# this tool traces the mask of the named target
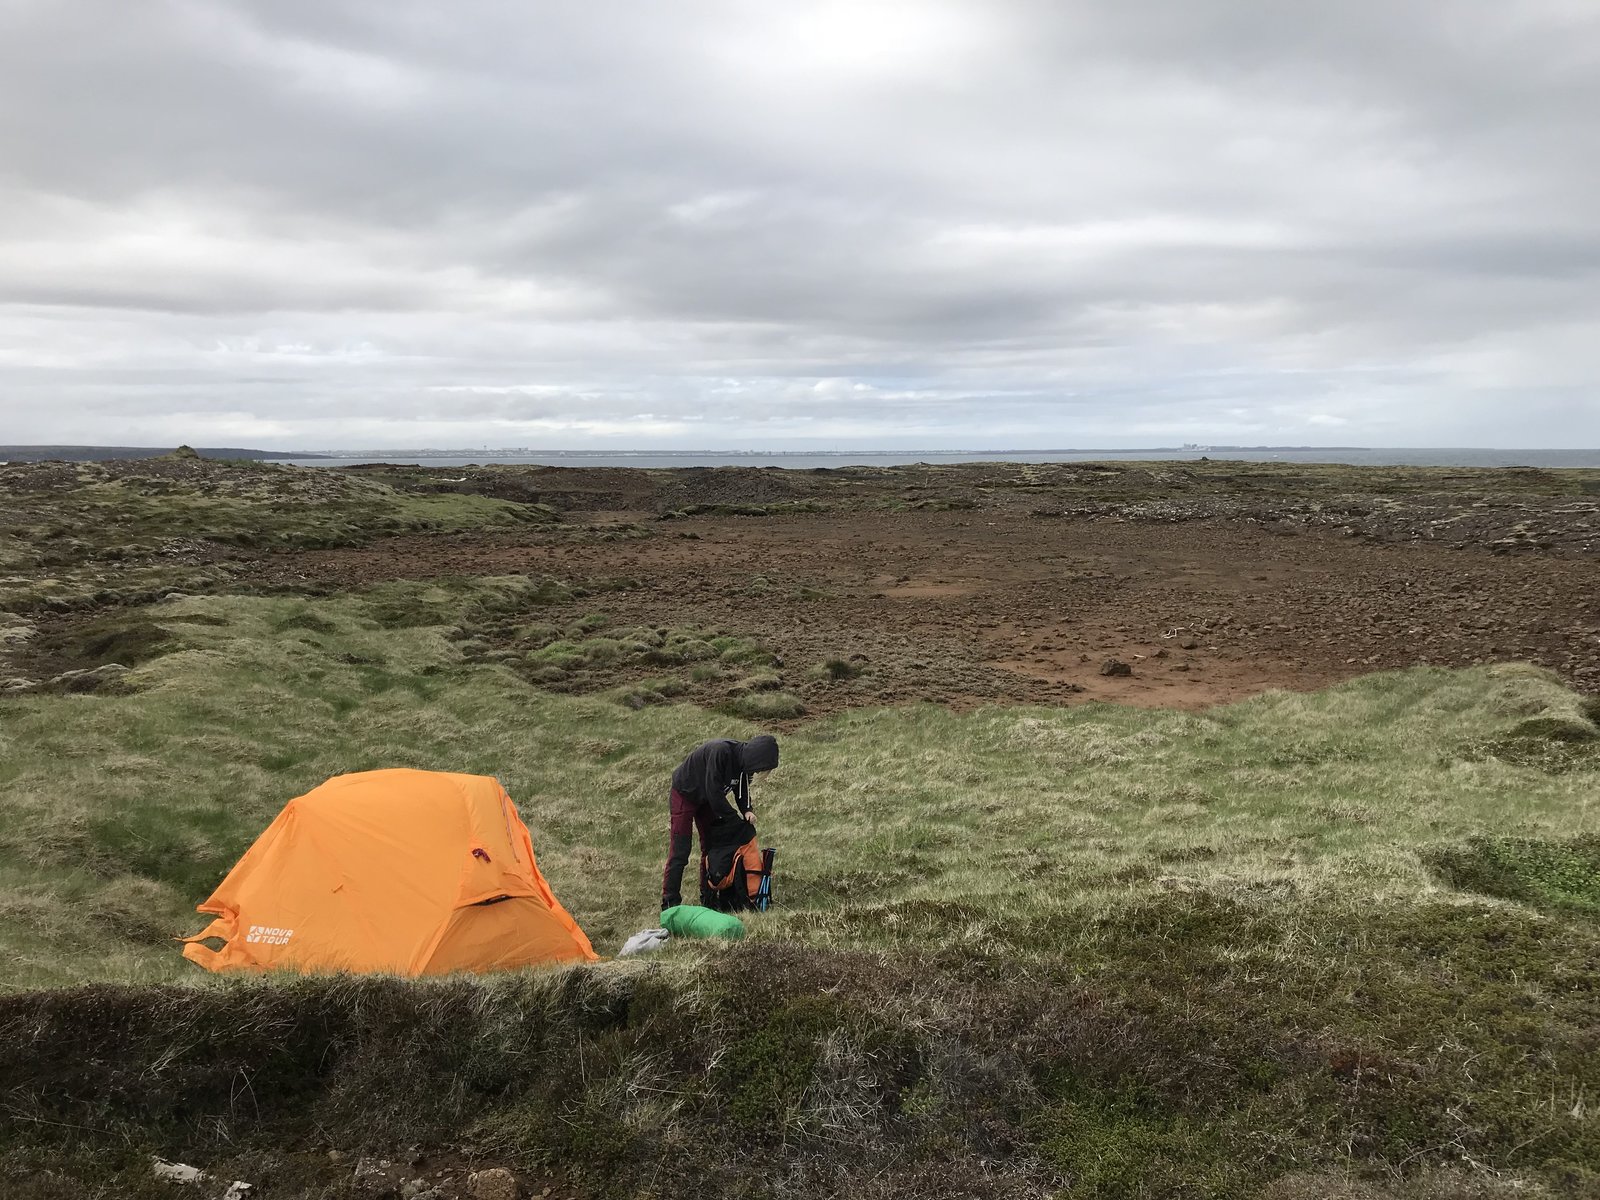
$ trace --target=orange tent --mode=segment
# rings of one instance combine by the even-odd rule
[[[182,949],[185,957],[207,969],[385,972],[414,975],[513,968],[531,964],[597,959],[586,936],[555,898],[536,865],[530,835],[505,790],[491,777],[400,769],[340,775],[289,803],[198,910],[217,918]],[[203,944],[217,938],[224,943],[219,951]]]

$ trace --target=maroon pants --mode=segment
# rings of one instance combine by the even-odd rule
[[[694,831],[698,831],[702,849],[706,846],[710,814],[705,806],[697,806],[673,788],[670,798],[669,855],[663,874],[662,895],[664,909],[680,903],[682,877],[689,859]]]

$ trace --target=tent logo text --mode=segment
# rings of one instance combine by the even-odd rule
[[[288,942],[294,933],[294,929],[287,929],[257,925],[251,925],[245,941],[251,943],[258,943],[270,945],[284,945]]]

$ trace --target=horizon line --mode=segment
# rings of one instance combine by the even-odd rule
[[[400,455],[449,456],[493,454],[600,456],[607,455],[717,456],[807,456],[935,454],[1114,454],[1246,451],[1342,452],[1355,451],[1437,451],[1589,453],[1600,452],[1600,447],[1456,445],[1350,445],[1189,443],[1180,445],[1021,447],[946,447],[758,448],[696,448],[635,446],[615,447],[445,446],[276,448],[259,446],[190,446],[198,452],[241,451],[277,457],[317,456]],[[56,442],[0,444],[0,452],[79,451],[108,450],[172,453],[178,446]]]

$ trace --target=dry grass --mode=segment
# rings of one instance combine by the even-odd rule
[[[603,952],[655,919],[668,773],[687,747],[753,727],[684,704],[643,707],[539,691],[508,666],[470,661],[462,630],[525,608],[538,581],[512,578],[384,588],[332,599],[186,597],[124,614],[163,633],[165,652],[132,670],[128,695],[29,695],[0,703],[0,1158],[26,1198],[141,1194],[148,1151],[183,1157],[289,1197],[347,1194],[323,1149],[390,1153],[414,1142],[577,1179],[592,1195],[895,1196],[925,1194],[1216,1197],[1300,1197],[1326,1185],[1360,1200],[1578,1192],[1600,1184],[1600,1139],[1588,1108],[1600,1088],[1600,888],[1592,807],[1599,762],[1591,709],[1541,670],[1511,666],[1374,675],[1316,695],[1274,694],[1200,715],[1096,706],[952,714],[934,706],[840,713],[785,734],[783,767],[757,786],[762,834],[779,848],[779,903],[737,947],[676,946],[647,962],[414,984],[385,979],[215,980],[184,963],[169,938],[199,926],[191,910],[285,801],[338,772],[401,765],[499,774],[525,813],[548,880]]]
[[[892,945],[927,934],[895,913],[931,903],[960,902],[972,920],[938,936],[970,941],[1042,915],[1094,909],[1164,892],[1426,899],[1440,889],[1421,855],[1482,833],[1556,839],[1593,833],[1594,763],[1554,772],[1484,751],[1533,721],[1588,722],[1582,703],[1539,670],[1502,666],[1463,672],[1424,669],[1363,679],[1318,695],[1275,694],[1201,715],[1088,706],[1055,710],[988,709],[960,716],[932,706],[841,714],[786,734],[784,766],[759,787],[763,832],[779,849],[782,905],[758,934],[834,945]],[[662,847],[666,778],[682,752],[705,737],[749,733],[743,722],[678,704],[631,711],[603,698],[552,697],[505,669],[465,664],[451,628],[476,611],[515,607],[528,581],[509,579],[456,587],[402,586],[342,599],[186,598],[128,615],[166,630],[177,649],[134,670],[131,696],[37,696],[7,701],[0,726],[0,945],[19,965],[5,982],[30,987],[92,979],[181,979],[188,970],[162,938],[192,925],[187,914],[285,801],[336,773],[399,764],[502,776],[534,829],[547,875],[602,950],[651,920]],[[430,624],[396,625],[401,611],[420,613]]]

